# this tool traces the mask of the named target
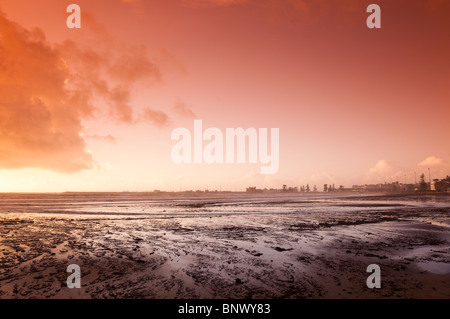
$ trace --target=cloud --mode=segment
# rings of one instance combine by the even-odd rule
[[[89,135],[85,136],[86,138],[98,140],[107,142],[115,144],[117,142],[117,138],[111,135],[111,134],[106,135],[92,134],[94,135]]]
[[[84,47],[69,40],[60,45],[61,54],[66,59],[71,71],[67,84],[68,89],[75,91],[85,97],[84,102],[89,105],[89,111],[101,109],[100,105],[104,105],[108,109],[107,113],[118,122],[131,124],[140,120],[135,113],[131,101],[133,89],[139,85],[152,85],[162,82],[161,72],[157,65],[148,59],[145,47],[120,45],[111,40],[99,43],[94,48]],[[92,105],[95,100],[97,106]]]
[[[94,164],[91,154],[85,151],[85,141],[78,135],[81,130],[80,114],[90,112],[80,107],[83,98],[73,98],[72,94],[65,89],[65,82],[69,76],[69,70],[57,48],[53,47],[46,41],[43,33],[37,29],[30,31],[26,30],[19,25],[7,19],[4,13],[0,11],[0,167],[9,169],[31,167],[36,167],[64,172],[72,172],[82,169],[92,168]]]
[[[379,162],[365,174],[364,179],[366,183],[379,183],[399,181],[399,182],[404,183],[406,177],[406,183],[412,183],[419,178],[419,175],[423,173],[428,176],[428,168],[430,168],[430,174],[432,179],[439,178],[443,178],[450,174],[450,163],[443,159],[435,156],[430,156],[425,159],[414,166],[404,167],[399,166],[393,162],[384,160],[377,161]]]
[[[436,166],[440,167],[444,166],[448,166],[448,162],[447,164],[444,159],[433,156],[431,156],[427,158],[419,163],[418,166],[429,167],[436,167]]]
[[[434,156],[429,156],[418,164],[417,167],[418,172],[424,173],[428,171],[428,167],[430,170],[430,174],[432,179],[439,178],[437,179],[443,178],[450,174],[450,163],[444,159]]]
[[[169,122],[169,118],[166,113],[159,111],[153,110],[147,107],[144,111],[144,115],[143,115],[145,119],[160,127],[166,126]]]
[[[384,160],[379,160],[373,168],[369,169],[369,171],[365,174],[365,178],[364,178],[367,183],[382,183],[387,182],[398,181],[403,180],[402,177],[404,178],[405,170],[397,165],[393,162]]]
[[[176,114],[177,114],[180,116],[190,118],[195,118],[196,116],[192,110],[187,106],[187,104],[179,100],[178,100],[173,108]]]
[[[131,46],[115,43],[112,37],[97,37],[97,45],[90,47],[75,43],[69,40],[58,44],[50,44],[40,29],[28,30],[8,19],[4,13],[0,10],[0,169],[40,168],[65,173],[72,173],[80,170],[94,168],[96,164],[91,153],[87,151],[83,134],[82,120],[86,118],[95,118],[99,116],[110,116],[118,122],[131,124],[144,119],[158,126],[165,125],[169,119],[163,111],[146,110],[143,117],[136,112],[131,100],[133,89],[139,85],[150,85],[161,82],[161,73],[157,65],[148,59],[145,47],[139,46]],[[99,27],[97,31],[103,34],[104,30]]]
[[[158,66],[150,61],[149,61],[145,47],[141,46],[134,46],[127,48],[127,52],[117,57],[113,62],[108,69],[108,73],[117,80],[121,81],[125,81],[133,83],[143,80],[152,79],[156,82],[161,82],[161,72]]]
[[[160,62],[157,64],[165,66],[170,69],[173,69],[179,72],[184,75],[186,75],[189,73],[186,66],[184,62],[180,60],[180,58],[176,56],[167,49],[165,48],[161,48],[157,51],[159,51],[160,58],[158,62]]]

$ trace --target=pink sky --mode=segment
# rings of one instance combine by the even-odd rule
[[[94,191],[207,189],[242,190],[247,186],[267,187],[315,185],[321,190],[324,183],[342,185],[398,181],[414,182],[414,173],[427,173],[429,166],[434,179],[450,174],[449,124],[450,112],[450,37],[449,2],[436,0],[400,1],[251,0],[119,1],[0,0],[0,191]],[[193,119],[202,119],[204,127],[231,128],[280,128],[280,168],[276,175],[259,174],[260,164],[174,164],[171,159],[171,132],[180,126],[193,130]],[[82,9],[82,28],[78,30],[66,28],[66,6],[76,2]],[[366,27],[366,8],[372,2],[381,6],[382,28],[374,30]]]

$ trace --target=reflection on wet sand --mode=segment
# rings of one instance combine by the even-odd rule
[[[118,194],[70,194],[28,195],[22,194],[2,195],[0,219],[0,298],[406,298],[450,298],[450,231],[450,204],[448,196],[422,202],[410,197],[368,196],[261,196],[212,194],[208,196],[135,194],[122,193]],[[368,289],[365,284],[367,276],[366,267],[373,263],[380,265],[382,272],[382,289]],[[68,264],[79,264],[82,272],[82,289],[68,289],[66,285]]]

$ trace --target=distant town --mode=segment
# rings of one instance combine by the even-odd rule
[[[334,192],[377,193],[450,193],[450,175],[443,179],[430,179],[426,180],[426,179],[423,173],[415,183],[402,183],[398,181],[387,183],[355,185],[349,188],[342,185],[329,184],[317,185],[312,185],[308,184],[299,186],[295,186],[281,185],[281,188],[258,188],[255,186],[251,186],[246,188],[245,192],[251,194],[278,193],[330,193]],[[193,194],[191,193],[242,193],[242,191],[236,191],[212,190],[208,189],[204,190],[181,190],[175,193]],[[173,191],[168,192],[160,190],[154,190],[153,193],[173,193]]]
[[[335,188],[335,184],[323,184],[320,189],[315,185],[310,186],[309,184],[303,185],[299,187],[289,187],[283,184],[281,189],[268,188],[260,189],[256,187],[248,187],[246,190],[247,193],[306,193],[329,192],[383,192],[387,193],[414,192],[450,192],[450,175],[443,179],[434,179],[431,181],[426,181],[424,174],[423,173],[420,177],[418,182],[409,184],[407,183],[402,183],[398,182],[374,184],[354,185],[350,188],[346,188],[342,184]]]

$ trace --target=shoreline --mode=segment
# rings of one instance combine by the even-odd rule
[[[200,214],[129,216],[120,215],[32,214],[14,213],[0,214],[0,299],[98,299],[287,299],[343,299],[450,298],[450,211],[447,205],[403,206],[382,205],[377,207],[359,207],[354,202],[355,212],[344,206],[342,210],[306,211],[279,213],[220,214],[213,212]],[[366,285],[367,274],[366,269],[369,264],[378,264],[381,269],[381,289],[369,289]],[[69,289],[66,285],[68,274],[65,269],[71,264],[78,264],[81,269],[81,289]],[[195,211],[206,208],[201,205],[189,208]],[[301,200],[288,205],[304,205]],[[268,202],[262,202],[263,207],[268,207]],[[213,208],[216,202],[208,202]]]

